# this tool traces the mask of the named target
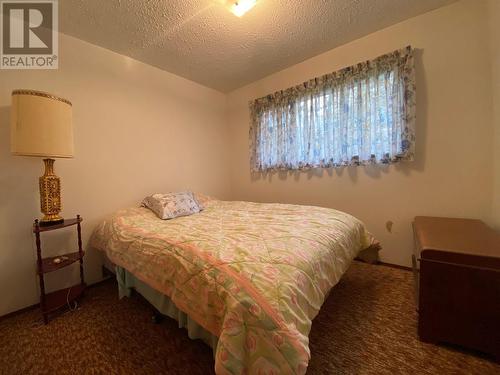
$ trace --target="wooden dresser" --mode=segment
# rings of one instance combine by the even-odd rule
[[[416,295],[419,316],[418,325],[418,333],[421,340],[428,342],[445,342],[462,346],[491,354],[499,361],[500,357],[500,235],[479,220],[430,217],[416,217],[413,224],[415,239],[415,252],[413,256],[413,265],[415,277]]]

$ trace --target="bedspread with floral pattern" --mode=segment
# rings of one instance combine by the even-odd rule
[[[207,202],[203,212],[166,221],[158,219],[153,212],[145,208],[132,208],[120,211],[112,218],[99,225],[92,238],[92,245],[106,252],[111,261],[126,269],[151,287],[167,295],[177,306],[208,331],[219,337],[215,355],[215,369],[218,374],[305,374],[310,356],[308,336],[312,322],[330,290],[338,281],[358,252],[370,245],[370,237],[362,223],[351,215],[331,209],[307,206],[220,201]]]

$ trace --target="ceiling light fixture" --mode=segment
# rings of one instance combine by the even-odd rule
[[[235,15],[238,17],[241,17],[256,5],[257,0],[238,0],[236,1],[232,1],[230,7],[230,11]]]

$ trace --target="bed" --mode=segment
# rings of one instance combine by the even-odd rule
[[[160,311],[178,320],[180,325],[186,327],[191,338],[200,338],[214,349],[215,369],[218,374],[266,373],[302,374],[306,372],[310,356],[308,336],[312,322],[331,289],[338,281],[361,250],[378,246],[359,220],[348,214],[332,209],[308,206],[211,200],[205,200],[203,212],[170,220],[161,220],[147,208],[131,208],[120,211],[97,227],[90,244],[106,253],[107,258],[116,266],[120,295],[127,295],[130,288],[136,289]]]

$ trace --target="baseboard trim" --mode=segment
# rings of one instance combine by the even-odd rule
[[[378,261],[376,264],[383,266],[399,269],[407,271],[412,271],[412,269],[411,267],[394,264],[390,263],[382,262],[383,261]]]
[[[0,316],[0,322],[4,320],[15,316],[34,309],[37,308],[39,308],[40,304],[39,302],[34,304],[8,313],[4,315]]]
[[[4,315],[0,316],[0,321],[23,313],[40,307],[40,303],[38,302],[36,303],[28,306],[8,313]],[[108,277],[89,285],[87,285],[86,289],[90,289],[100,285],[111,280],[113,278],[109,277]]]

